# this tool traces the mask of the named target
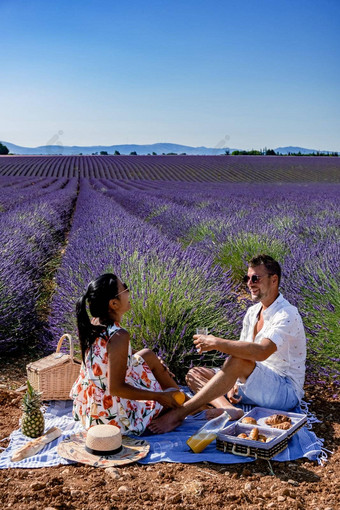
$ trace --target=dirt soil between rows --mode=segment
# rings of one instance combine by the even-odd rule
[[[331,383],[319,387],[307,385],[305,399],[311,403],[310,409],[321,422],[313,426],[314,433],[325,439],[324,447],[335,453],[329,455],[329,460],[322,466],[306,459],[283,463],[271,462],[275,475],[270,474],[267,462],[258,460],[248,464],[218,465],[210,463],[185,464],[159,463],[147,466],[135,464],[122,468],[100,469],[79,464],[39,469],[0,469],[0,509],[80,509],[123,510],[152,508],[197,509],[216,509],[225,508],[229,510],[244,509],[294,509],[335,510],[340,508],[339,474],[340,470],[340,405]],[[26,382],[26,365],[30,360],[23,355],[20,359],[0,358],[0,440],[7,438],[12,431],[19,428],[21,393],[16,390]],[[5,448],[10,441],[4,440],[0,445]]]

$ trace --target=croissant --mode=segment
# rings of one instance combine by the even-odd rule
[[[291,420],[288,416],[281,414],[276,414],[269,416],[265,421],[266,424],[272,426],[280,424],[286,422],[290,423],[291,421]]]
[[[291,425],[292,424],[288,421],[285,421],[285,422],[273,425],[271,426],[274,428],[280,429],[282,430],[286,430],[290,429]]]

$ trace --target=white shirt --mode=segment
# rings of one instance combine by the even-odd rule
[[[287,377],[292,381],[299,400],[304,396],[303,388],[305,376],[306,344],[306,340],[303,323],[297,308],[292,305],[280,294],[278,298],[265,310],[263,310],[263,317],[264,323],[262,328],[254,339],[254,329],[263,304],[260,302],[252,306],[248,309],[243,321],[243,327],[241,333],[240,340],[251,342],[260,343],[262,339],[267,338],[276,344],[277,350],[262,363],[280,375]]]

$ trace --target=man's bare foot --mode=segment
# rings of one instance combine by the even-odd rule
[[[174,409],[161,416],[153,420],[148,427],[153,433],[158,434],[169,432],[173,430],[181,424],[184,419],[179,416],[178,409]]]
[[[244,415],[244,413],[241,409],[235,408],[231,408],[227,407],[229,408],[215,408],[207,409],[205,412],[205,418],[209,420],[219,416],[220,415],[225,411],[230,415],[232,421],[236,420],[240,418]]]

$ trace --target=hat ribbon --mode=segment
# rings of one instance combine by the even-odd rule
[[[109,456],[114,455],[122,450],[122,445],[118,448],[113,450],[107,451],[109,450],[96,450],[92,449],[85,445],[85,449],[88,453],[99,456]]]

